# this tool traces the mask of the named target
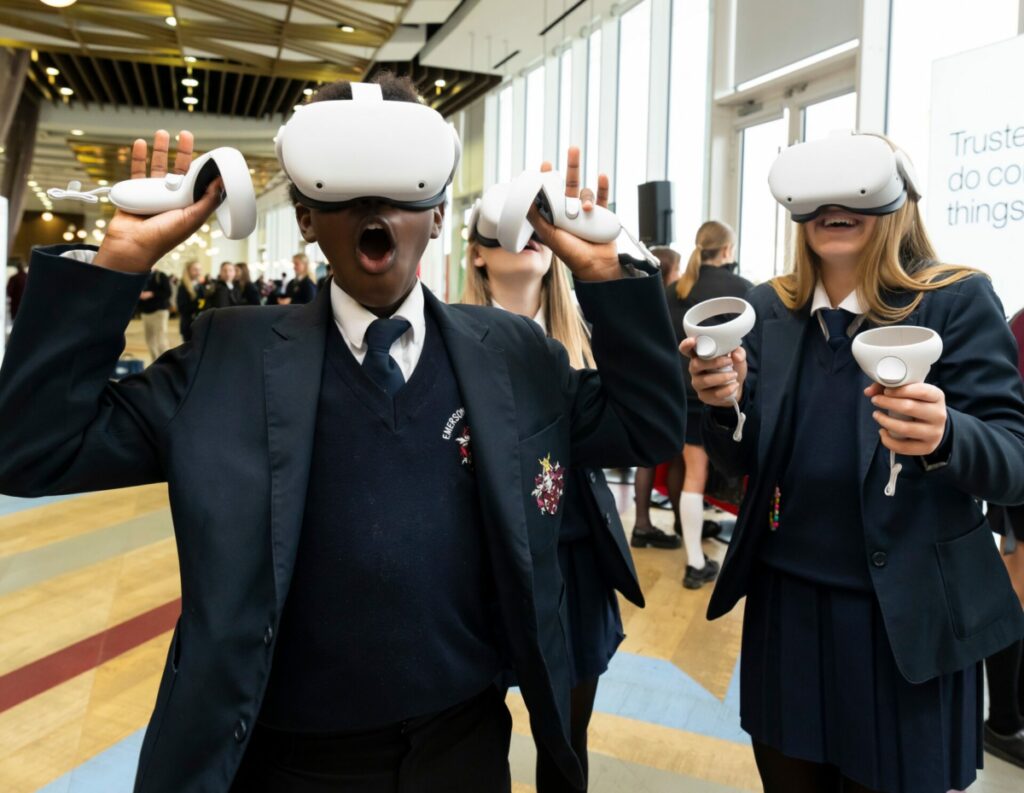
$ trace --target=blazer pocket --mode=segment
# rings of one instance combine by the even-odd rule
[[[546,550],[557,540],[564,506],[564,494],[568,478],[569,448],[565,417],[561,416],[555,421],[518,443],[524,503],[529,541],[531,552],[536,554]]]
[[[1005,615],[1007,604],[1014,599],[1007,573],[1000,560],[988,522],[984,519],[981,524],[961,537],[935,544],[942,579],[954,632],[959,639],[966,639],[982,631]]]

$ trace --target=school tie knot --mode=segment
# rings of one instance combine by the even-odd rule
[[[847,332],[856,315],[844,309],[822,309],[821,314],[828,332],[828,344],[834,350],[838,350],[851,342]]]
[[[363,370],[371,380],[390,396],[394,396],[406,382],[398,364],[390,354],[391,347],[411,326],[407,319],[386,319],[380,318],[373,321],[367,329],[364,339],[367,346],[367,352],[362,365]]]

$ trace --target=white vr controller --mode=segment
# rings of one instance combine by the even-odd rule
[[[936,331],[925,327],[904,325],[880,327],[863,332],[853,338],[852,353],[859,366],[869,378],[886,387],[893,388],[924,382],[933,364],[940,358],[943,348],[942,339]],[[896,463],[895,452],[890,451],[890,477],[884,492],[888,496],[895,495],[897,479],[903,465]],[[890,412],[893,417],[903,420],[913,420],[906,416]],[[902,436],[893,435],[897,440]]]
[[[100,195],[107,194],[111,203],[128,213],[145,216],[155,215],[170,210],[184,208],[199,200],[213,181],[219,176],[223,179],[223,198],[216,211],[217,220],[227,238],[242,239],[250,235],[255,228],[257,219],[256,196],[246,161],[238,150],[228,147],[221,147],[212,150],[193,161],[185,175],[170,173],[163,177],[138,178],[119,182],[82,193],[80,181],[70,181],[66,189],[52,188],[46,192],[54,199],[69,199],[92,203],[98,202]]]
[[[528,219],[530,208],[536,205],[540,214],[547,222],[584,240],[600,244],[613,242],[623,230],[651,264],[660,266],[659,260],[624,227],[613,212],[595,204],[591,210],[583,211],[581,199],[565,196],[565,178],[556,171],[526,171],[510,183],[496,227],[497,240],[504,249],[514,253],[522,251],[535,231]]]
[[[741,345],[742,340],[753,328],[756,318],[754,308],[742,298],[722,297],[703,301],[686,312],[683,321],[684,330],[688,338],[693,338],[697,341],[694,350],[697,356],[703,360],[729,355]],[[737,415],[737,426],[732,438],[735,442],[742,440],[746,416],[741,410],[735,397],[730,397]],[[708,320],[729,315],[737,315],[732,319],[715,325],[704,325]],[[725,372],[733,370],[730,366],[719,370]]]

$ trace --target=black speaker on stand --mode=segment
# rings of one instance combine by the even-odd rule
[[[668,246],[674,238],[673,195],[672,183],[668,181],[651,181],[638,186],[639,239],[647,246]]]

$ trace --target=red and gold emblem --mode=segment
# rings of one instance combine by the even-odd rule
[[[461,464],[472,467],[473,463],[473,457],[470,442],[471,440],[469,428],[467,424],[456,438],[459,450]]]
[[[542,515],[553,515],[557,513],[565,485],[564,476],[565,470],[557,461],[552,464],[550,453],[544,458],[538,461],[541,466],[541,471],[535,478],[535,489],[530,494],[536,499],[536,503]]]

